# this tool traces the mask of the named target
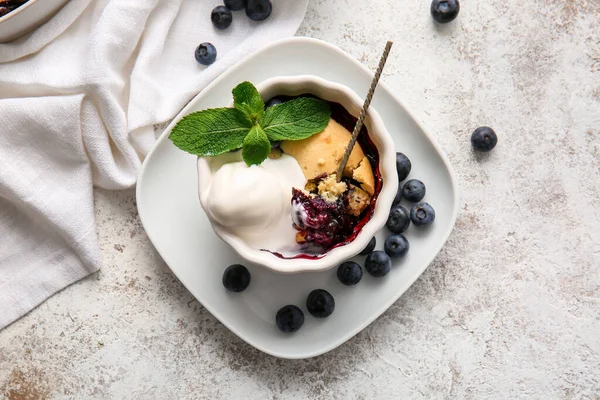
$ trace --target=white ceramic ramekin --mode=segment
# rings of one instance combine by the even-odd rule
[[[0,43],[8,42],[17,38],[29,32],[42,24],[51,18],[68,0],[29,0],[29,1],[13,11],[1,17],[0,18]]]
[[[252,248],[243,240],[236,236],[209,217],[214,232],[227,243],[242,257],[248,261],[268,268],[281,273],[294,273],[327,270],[356,255],[364,249],[376,232],[384,226],[398,188],[395,145],[380,116],[374,109],[370,108],[364,121],[371,139],[379,151],[379,167],[383,183],[382,188],[376,201],[373,215],[353,241],[345,245],[332,249],[317,259],[283,259],[269,252]],[[364,100],[346,86],[325,80],[315,76],[302,76],[280,77],[271,78],[256,86],[264,101],[278,95],[295,96],[309,93],[328,101],[340,103],[351,115],[358,116]],[[209,164],[205,158],[198,158],[199,192],[203,193],[211,182],[212,174]]]

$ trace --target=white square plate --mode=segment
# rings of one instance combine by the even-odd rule
[[[228,293],[221,284],[223,270],[232,263],[245,263],[215,235],[199,203],[196,164],[196,158],[178,149],[167,139],[172,127],[182,116],[201,109],[224,106],[231,101],[231,89],[241,82],[247,80],[257,84],[270,77],[310,74],[346,85],[362,96],[367,93],[373,74],[348,54],[325,42],[307,38],[293,38],[276,42],[246,58],[222,75],[192,100],[160,137],[143,164],[137,186],[137,203],[141,220],[151,241],[172,271],[204,307],[242,339],[263,352],[279,357],[292,359],[313,357],[334,349],[362,330],[395,302],[423,272],[439,251],[453,229],[458,210],[458,195],[454,175],[446,157],[385,84],[378,85],[372,106],[379,112],[396,144],[397,151],[402,151],[410,158],[413,166],[410,177],[422,180],[428,189],[425,199],[436,209],[436,221],[427,230],[411,226],[405,234],[412,245],[408,254],[403,260],[394,261],[393,269],[386,277],[377,279],[365,273],[361,282],[355,287],[345,287],[337,280],[335,268],[325,272],[281,275],[258,266],[248,265],[252,278],[249,288],[241,293]],[[309,291],[319,288],[326,289],[335,297],[336,311],[328,318],[319,321],[306,312],[305,301]],[[282,334],[275,325],[275,315],[278,309],[287,304],[297,304],[305,313],[305,325],[295,334]],[[377,249],[382,249],[386,232],[379,232]],[[357,261],[363,265],[364,257],[357,257]]]

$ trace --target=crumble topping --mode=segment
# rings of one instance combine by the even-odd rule
[[[371,197],[367,192],[356,186],[351,184],[348,194],[348,204],[346,208],[348,213],[354,216],[358,216],[368,207]]]
[[[305,191],[308,192],[316,192],[317,190],[317,183],[314,181],[316,180],[311,180],[307,182],[305,186]]]
[[[341,181],[338,184],[336,174],[332,174],[327,177],[321,180],[318,185],[318,194],[326,201],[330,202],[334,202],[338,200],[347,190],[347,186],[345,182]]]

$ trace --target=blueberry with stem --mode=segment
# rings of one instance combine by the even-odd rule
[[[492,150],[496,145],[498,140],[497,136],[495,132],[492,128],[488,127],[478,127],[473,133],[471,137],[471,143],[474,149],[481,152],[488,152]]]
[[[210,65],[215,62],[217,55],[217,51],[214,45],[208,42],[206,42],[201,44],[196,48],[195,53],[195,57],[198,63],[206,66]]]
[[[411,210],[410,213],[410,218],[412,222],[415,226],[424,226],[429,225],[433,223],[435,219],[435,211],[431,205],[425,202],[416,204]]]

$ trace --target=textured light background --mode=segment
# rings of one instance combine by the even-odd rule
[[[96,192],[97,219],[104,257],[101,271],[63,291],[0,333],[0,398],[17,399],[57,398],[206,399],[600,399],[600,0],[519,0],[487,1],[463,0],[459,18],[448,26],[436,27],[429,18],[429,1],[355,0],[313,0],[299,34],[324,39],[338,45],[374,69],[386,39],[396,42],[383,78],[411,108],[448,155],[458,175],[462,194],[461,212],[453,234],[438,257],[411,289],[377,321],[343,346],[314,360],[282,361],[256,351],[231,333],[193,299],[158,257],[139,223],[133,192]],[[479,125],[491,125],[499,134],[499,146],[488,156],[475,156],[470,149],[469,134]]]

